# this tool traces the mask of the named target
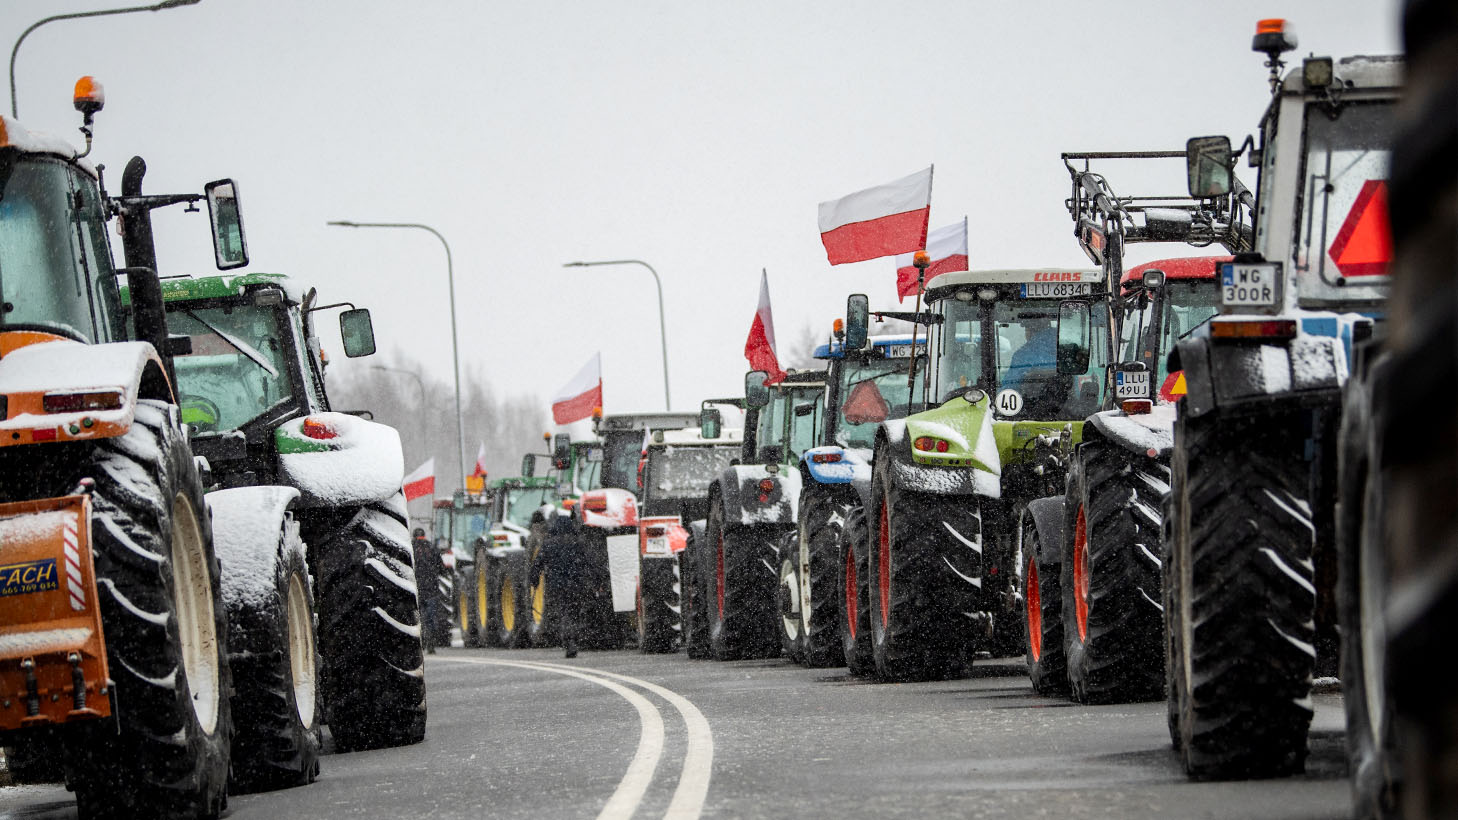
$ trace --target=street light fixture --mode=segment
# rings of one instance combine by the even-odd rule
[[[420,390],[420,406],[423,408],[426,402],[426,391],[421,377],[415,372],[403,369],[379,365],[371,365],[369,369],[408,376],[415,380]]]
[[[331,226],[358,228],[404,228],[424,230],[434,235],[441,243],[446,253],[451,323],[453,358],[453,370],[458,436],[458,447],[461,487],[465,487],[466,470],[463,417],[462,413],[456,316],[456,308],[454,294],[452,254],[448,242],[438,231],[427,225],[419,223],[403,223],[359,222],[339,220],[327,222]]]
[[[158,11],[176,7],[196,4],[201,0],[165,0],[152,5],[60,14],[44,18],[36,22],[23,31],[14,44],[9,60],[9,75],[12,109],[12,117],[18,118],[17,96],[15,78],[15,68],[16,58],[21,42],[34,30],[45,24],[59,20],[97,17],[144,11]]]
[[[661,280],[655,269],[644,261],[633,259],[621,260],[593,261],[590,262],[578,261],[563,264],[564,267],[585,267],[636,264],[648,269],[653,276],[657,289],[660,323],[660,334],[665,402],[665,411],[671,410],[667,348],[666,337],[666,325]]]

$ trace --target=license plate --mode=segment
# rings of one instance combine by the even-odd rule
[[[1150,398],[1150,374],[1146,371],[1115,371],[1116,398],[1120,400]]]
[[[644,553],[648,555],[668,555],[670,550],[668,537],[655,537],[645,539],[645,544]]]
[[[895,344],[884,346],[884,358],[910,358],[912,354],[912,345],[908,343],[906,344]],[[916,344],[916,353],[925,353],[925,345],[921,344]]]
[[[1225,306],[1275,306],[1278,301],[1278,281],[1280,274],[1280,265],[1272,263],[1262,264],[1247,264],[1225,263],[1220,266],[1221,290],[1221,303]]]
[[[1063,298],[1089,295],[1092,291],[1092,284],[1080,282],[1065,282],[1053,283],[1046,282],[1042,283],[1029,283],[1021,285],[1021,298]]]

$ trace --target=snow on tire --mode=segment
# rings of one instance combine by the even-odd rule
[[[722,503],[713,495],[706,535],[708,549],[701,555],[707,562],[709,641],[712,654],[716,660],[775,657],[780,650],[775,621],[775,587],[778,580],[772,540],[780,528],[752,526],[726,526]]]
[[[844,571],[841,548],[846,516],[851,508],[848,494],[810,484],[800,506],[800,519],[794,540],[799,552],[801,627],[803,631],[802,663],[809,668],[823,668],[845,665],[845,658],[839,629],[842,603],[839,575]]]
[[[875,673],[870,616],[868,552],[869,547],[865,509],[856,505],[849,508],[841,536],[840,552],[842,559],[837,585],[841,602],[839,626],[843,657],[851,675],[870,676]]]
[[[68,489],[84,476],[96,480],[92,500],[92,547],[110,672],[115,684],[116,720],[94,725],[64,741],[69,786],[76,794],[80,817],[117,814],[169,818],[215,817],[225,806],[232,726],[225,614],[211,532],[195,463],[173,405],[142,399],[132,428],[123,436],[84,445],[58,445],[56,455],[71,459]]]
[[[426,716],[423,646],[410,543],[406,527],[393,502],[375,502],[362,507],[334,537],[315,549],[316,598],[320,618],[319,639],[324,697],[330,732],[338,749],[352,751],[410,744],[424,739]]]
[[[1315,661],[1314,636],[1313,529],[1306,495],[1310,469],[1304,458],[1305,435],[1297,418],[1269,416],[1253,419],[1225,419],[1214,413],[1196,418],[1181,413],[1176,422],[1172,480],[1170,578],[1174,586],[1169,600],[1179,611],[1167,620],[1173,627],[1174,685],[1170,691],[1185,769],[1191,777],[1212,779],[1287,775],[1303,770],[1312,708],[1309,694]]]
[[[894,456],[885,452],[878,454],[873,478],[869,560],[872,641],[877,678],[888,681],[947,679],[966,675],[976,643],[967,637],[971,629],[969,614],[984,610],[981,600],[981,533],[979,507],[975,497],[929,495],[902,490],[889,481],[882,465]]]
[[[1164,692],[1163,642],[1159,505],[1168,488],[1168,468],[1157,460],[1140,456],[1109,442],[1092,441],[1081,444],[1070,472],[1063,537],[1060,580],[1068,682],[1073,698],[1080,703],[1110,703],[1160,699]]]
[[[241,793],[276,789],[311,783],[319,772],[320,724],[317,702],[318,670],[313,602],[303,544],[297,523],[290,515],[283,519],[275,543],[254,556],[236,555],[235,550],[247,544],[222,545],[233,540],[232,535],[217,538],[223,569],[229,632],[229,655],[234,684],[232,711],[239,716],[232,743],[232,792]]]
[[[638,627],[639,649],[642,654],[661,654],[675,651],[679,642],[681,609],[679,563],[675,558],[640,558],[638,606]]]

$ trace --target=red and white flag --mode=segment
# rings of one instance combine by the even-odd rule
[[[933,169],[929,168],[898,180],[854,193],[840,199],[819,203],[819,228],[830,265],[837,265],[924,249],[927,237]]]
[[[926,248],[931,263],[925,272],[924,282],[928,282],[935,276],[943,273],[968,270],[968,241],[967,220],[964,216],[963,222],[941,227],[928,233]],[[918,293],[918,272],[913,263],[914,252],[897,255],[896,259],[897,271],[897,293],[900,300]]]
[[[479,443],[477,456],[472,476],[486,477],[487,471],[485,464],[486,458],[486,448],[483,441]]]
[[[590,417],[594,408],[602,405],[602,391],[600,357],[598,352],[583,367],[558,393],[552,400],[552,411],[554,422],[559,426]]]
[[[783,380],[785,374],[778,361],[775,345],[774,327],[767,281],[767,271],[762,271],[762,277],[757,310],[746,341],[744,354],[752,370],[763,370],[769,374],[767,384],[773,384]]]
[[[434,461],[433,456],[415,470],[404,477],[404,493],[407,502],[428,495],[434,496]]]

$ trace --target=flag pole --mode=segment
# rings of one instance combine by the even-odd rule
[[[921,297],[925,281],[925,271],[930,264],[929,254],[923,249],[914,253],[913,262],[918,271],[917,280],[917,289],[914,316],[920,312]],[[916,343],[917,339],[918,322],[913,317],[913,332],[911,341],[910,354],[911,359],[908,374],[908,406],[915,401],[914,388],[917,365]]]

